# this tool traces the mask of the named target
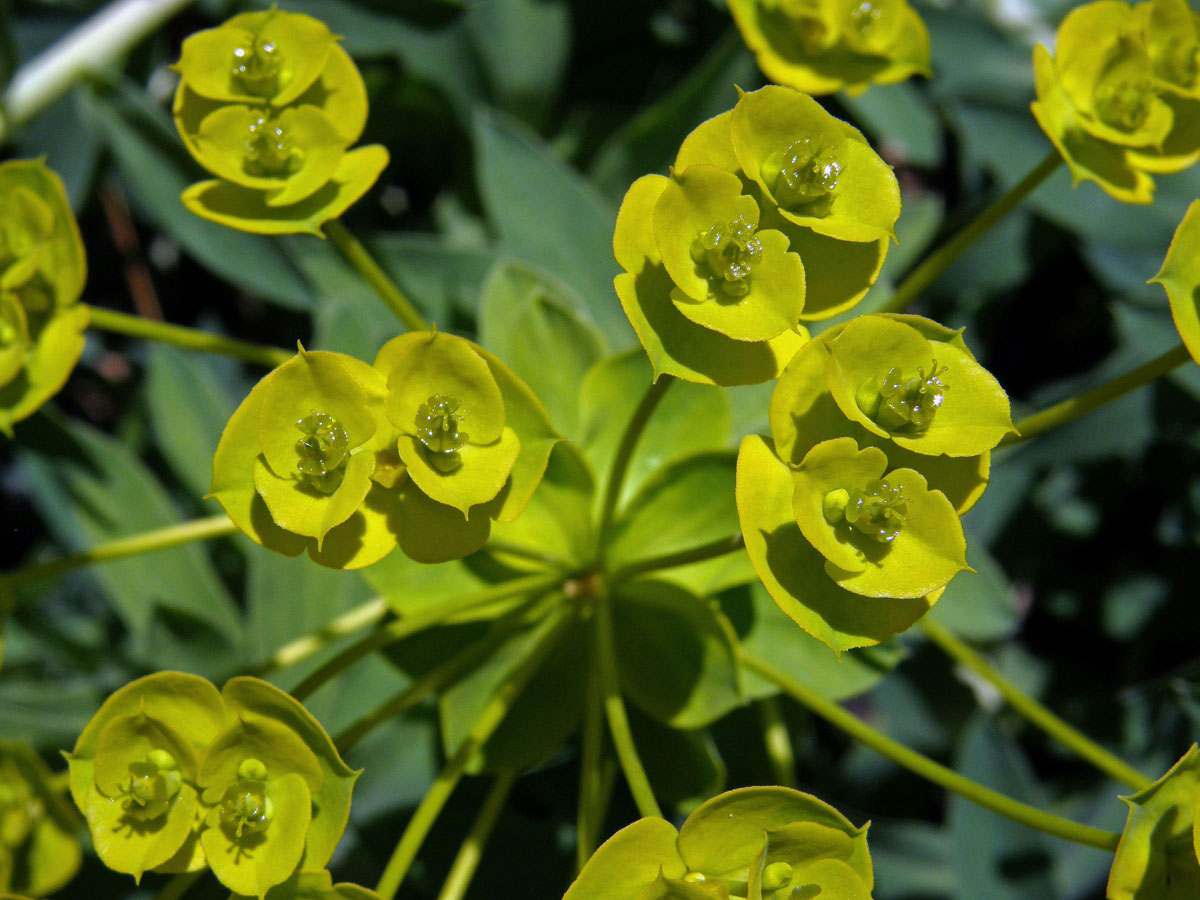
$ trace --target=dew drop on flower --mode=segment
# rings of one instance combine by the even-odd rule
[[[824,214],[825,210],[812,206],[816,201],[831,200],[842,173],[842,164],[837,157],[837,149],[811,137],[804,137],[790,144],[780,153],[771,155],[763,164],[763,175],[771,186],[777,202],[783,207],[795,211],[804,206],[805,214]]]
[[[423,403],[419,405],[414,424],[417,438],[428,451],[428,459],[434,468],[444,473],[454,472],[462,465],[459,451],[468,442],[469,436],[462,428],[466,411],[454,396],[434,393]]]
[[[918,367],[916,375],[906,378],[898,367],[891,368],[884,377],[878,391],[879,406],[873,417],[880,425],[889,430],[921,431],[930,426],[948,391],[948,385],[942,380],[949,367],[944,367],[939,371],[935,359],[927,376],[923,367]]]
[[[261,97],[270,97],[277,93],[282,63],[282,57],[276,44],[259,36],[248,43],[241,44],[234,49],[231,70],[231,74],[234,85],[246,93]]]
[[[761,241],[756,235],[757,228],[740,215],[729,223],[718,223],[701,233],[692,249],[692,256],[694,261],[707,267],[719,290],[727,296],[735,299],[743,297],[750,291],[750,278],[753,267],[762,261],[763,249]]]

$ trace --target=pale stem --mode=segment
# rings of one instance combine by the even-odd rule
[[[927,637],[953,659],[995,687],[1013,709],[1031,723],[1110,777],[1137,791],[1150,786],[1153,782],[1124,761],[1098,745],[1009,681],[981,655],[943,626],[925,617],[919,623]]]
[[[675,380],[672,375],[662,375],[650,385],[636,408],[623,433],[612,461],[612,466],[605,492],[600,522],[600,535],[606,533],[613,519],[626,473],[638,441],[654,411],[666,391]]]
[[[61,97],[82,77],[109,68],[145,37],[158,30],[163,23],[190,4],[193,0],[119,0],[106,6],[17,70],[4,92],[0,107],[4,111],[0,121],[0,141],[7,140],[11,133]]]
[[[401,322],[411,331],[425,331],[429,329],[429,325],[400,289],[368,252],[358,239],[354,237],[338,219],[332,219],[322,224],[322,230],[347,261],[367,282],[385,302]]]
[[[743,664],[780,687],[783,691],[814,713],[881,755],[925,779],[991,811],[1032,828],[1063,839],[1109,851],[1115,851],[1120,839],[1120,835],[1068,820],[1027,805],[969,779],[884,735],[838,705],[824,698],[806,686],[759,660],[745,657]]]
[[[743,537],[740,533],[731,537],[726,537],[695,547],[633,562],[616,569],[610,577],[610,583],[617,583],[641,574],[700,562],[716,558],[744,549],[745,545]]]
[[[505,718],[515,701],[555,647],[574,615],[565,615],[552,625],[519,667],[497,687],[496,692],[454,754],[436,778],[404,830],[375,890],[385,900],[392,900],[436,819],[473,757],[482,747]]]
[[[110,541],[79,552],[0,575],[0,587],[10,588],[43,578],[61,574],[94,563],[114,560],[175,547],[196,541],[226,536],[239,530],[224,514],[186,522]]]
[[[1014,425],[1020,434],[1009,433],[1000,443],[999,448],[1015,444],[1072,421],[1155,380],[1192,359],[1185,345],[1181,344],[1156,358],[1098,387],[1020,420]]]
[[[770,696],[758,701],[757,705],[763,727],[764,745],[776,784],[791,788],[797,788],[795,773],[795,756],[791,740],[776,697]]]
[[[598,597],[595,615],[595,652],[597,657],[603,698],[603,705],[615,751],[640,814],[644,817],[662,817],[662,812],[656,801],[653,790],[637,751],[621,693],[616,659],[610,595]]]
[[[272,369],[291,359],[296,353],[284,349],[231,339],[219,334],[153,320],[108,309],[85,305],[89,315],[89,327],[128,336],[167,344],[187,349],[218,354]]]
[[[377,597],[348,611],[313,633],[300,637],[279,648],[264,662],[247,673],[258,676],[293,665],[306,659],[339,638],[352,634],[377,623],[386,615],[389,607],[384,599]]]
[[[347,648],[305,679],[289,693],[298,700],[304,700],[324,684],[359,660],[383,647],[441,623],[454,615],[478,608],[528,592],[551,588],[562,579],[558,574],[538,574],[502,582],[483,590],[419,609],[386,625]]]
[[[1056,169],[1063,159],[1055,148],[1028,174],[945,243],[922,261],[901,283],[880,312],[902,312],[967,250],[1017,206]]]
[[[438,900],[462,900],[477,869],[483,850],[517,776],[516,770],[506,770],[497,776],[469,833],[461,846],[438,896]]]

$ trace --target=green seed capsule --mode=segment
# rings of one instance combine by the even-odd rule
[[[729,297],[736,299],[745,296],[750,290],[749,280],[753,266],[761,262],[763,251],[761,240],[756,236],[756,228],[739,215],[735,220],[724,224],[718,222],[700,234],[692,250],[693,261],[707,266],[719,290]]]
[[[764,892],[773,892],[787,885],[793,875],[793,868],[789,863],[781,861],[767,865],[762,872],[761,881],[761,887]]]
[[[885,479],[875,479],[863,487],[850,493],[844,514],[845,520],[861,532],[881,543],[891,543],[901,531],[907,511],[907,500],[903,495],[900,488],[889,485]]]
[[[244,92],[261,97],[271,97],[277,92],[279,76],[282,64],[282,56],[273,42],[259,37],[248,43],[234,48],[231,75],[234,85]]]

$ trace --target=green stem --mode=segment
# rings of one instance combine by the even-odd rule
[[[1137,368],[1093,389],[1018,421],[1015,426],[1019,434],[1009,434],[999,443],[1001,447],[1020,442],[1072,421],[1132,391],[1150,383],[1190,360],[1191,357],[1185,345],[1181,344]]]
[[[359,240],[352,235],[338,219],[331,219],[322,226],[322,230],[347,261],[368,283],[387,304],[400,321],[411,331],[425,331],[429,329],[429,325],[395,283],[371,256]]]
[[[927,637],[957,662],[978,675],[995,687],[1013,709],[1033,724],[1106,774],[1136,791],[1144,790],[1152,781],[1078,731],[1009,681],[980,654],[948,630],[925,616],[919,623]]]
[[[388,606],[383,598],[374,598],[346,612],[315,632],[301,637],[277,649],[266,661],[246,673],[258,676],[290,666],[302,661],[340,638],[376,624],[387,614]]]
[[[595,850],[603,816],[604,798],[603,786],[604,740],[604,715],[603,694],[598,655],[595,647],[590,655],[585,706],[581,731],[581,755],[579,797],[577,815],[576,872],[580,871]]]
[[[525,687],[557,644],[566,627],[573,619],[574,615],[563,615],[550,627],[518,668],[498,686],[495,693],[452,757],[436,778],[404,830],[375,890],[385,900],[392,900],[438,815],[472,759],[501,723]]]
[[[644,573],[691,564],[719,557],[744,549],[745,545],[743,537],[740,533],[731,537],[726,537],[692,548],[634,562],[616,569],[610,577],[610,583],[618,583]]]
[[[506,770],[497,776],[469,833],[461,846],[436,900],[462,900],[471,882],[482,855],[483,850],[517,776],[516,770]]]
[[[561,558],[537,549],[490,538],[483,549],[494,554],[508,555],[538,563],[547,567],[565,571],[570,568],[570,563]]]
[[[340,753],[348,751],[376,727],[399,715],[452,682],[461,675],[475,666],[500,643],[524,622],[539,621],[544,610],[536,601],[532,604],[524,604],[506,613],[495,621],[483,637],[414,681],[405,689],[370,711],[338,735],[334,741]]]
[[[899,285],[881,312],[902,312],[970,247],[1017,206],[1060,165],[1062,158],[1056,148],[1018,183],[958,232],[947,242],[924,259]]]
[[[291,359],[295,354],[284,349],[235,340],[218,334],[153,320],[108,309],[84,304],[88,310],[90,327],[141,339],[154,341],[193,350],[219,354],[264,367],[273,368]]]
[[[663,817],[642,763],[638,754],[621,694],[616,660],[610,595],[598,597],[595,616],[596,653],[605,713],[614,747],[639,813],[643,816]]]
[[[201,869],[196,871],[176,874],[162,886],[154,896],[152,900],[179,900],[205,873],[208,869]]]
[[[758,701],[757,705],[763,725],[764,744],[776,783],[785,787],[796,788],[795,769],[795,757],[790,737],[777,698],[772,695]]]
[[[743,664],[780,687],[783,691],[813,712],[886,758],[922,777],[983,807],[1027,826],[1067,840],[1109,851],[1116,851],[1120,835],[1064,819],[1015,800],[969,779],[882,734],[838,705],[824,698],[804,685],[761,661],[750,657],[743,657]]]
[[[676,379],[670,375],[662,375],[648,387],[630,419],[617,447],[605,491],[600,522],[600,535],[606,534],[615,513],[624,479],[637,444],[651,416],[667,390]]]
[[[94,563],[115,560],[149,552],[171,548],[196,541],[229,535],[237,531],[237,527],[224,514],[186,522],[110,541],[79,552],[0,575],[0,587],[14,587],[43,578],[60,574]]]
[[[383,647],[440,623],[452,616],[527,592],[550,588],[562,580],[559,574],[539,574],[502,582],[484,590],[419,609],[382,627],[344,650],[305,679],[290,692],[297,700],[303,701],[324,684],[359,660]]]

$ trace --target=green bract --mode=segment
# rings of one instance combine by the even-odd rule
[[[729,8],[748,47],[754,52],[759,66],[773,81],[813,94],[829,94],[844,88],[853,95],[865,91],[871,83],[884,84],[899,82],[915,74],[930,75],[929,33],[917,12],[904,0],[730,0]]]
[[[1133,7],[1119,0],[1102,0],[1072,10],[1059,25],[1054,56],[1043,46],[1034,47],[1034,64],[1037,99],[1031,106],[1036,119],[1068,163],[1075,181],[1092,179],[1113,197],[1126,202],[1149,203],[1155,186],[1150,174],[1175,172],[1191,166],[1200,156],[1200,101],[1197,94],[1197,57],[1196,18],[1184,0],[1156,0]]]
[[[1129,808],[1127,822],[1116,852],[1108,883],[1106,897],[1110,900],[1183,900],[1200,896],[1200,814],[1200,749],[1194,746],[1161,778],[1148,788],[1123,800]]]
[[[520,513],[544,472],[551,447],[558,440],[541,405],[525,385],[495,357],[470,342],[449,335],[422,332],[400,336],[383,347],[372,366],[342,354],[304,351],[261,380],[231,417],[216,451],[212,491],[236,525],[259,544],[292,556],[306,549],[315,561],[332,567],[357,568],[375,562],[399,545],[410,557],[430,563],[458,558],[480,548],[488,537],[490,519],[510,520]]]
[[[259,382],[231,417],[216,451],[211,495],[217,498],[236,525],[259,544],[292,556],[307,549],[314,559],[326,565],[353,568],[373,563],[394,548],[396,542],[386,527],[386,514],[372,478],[379,464],[377,457],[394,439],[383,411],[386,383],[379,371],[351,357],[329,352],[303,351]]]
[[[1194,360],[1200,361],[1200,306],[1198,300],[1197,289],[1200,285],[1200,201],[1194,201],[1189,207],[1183,219],[1175,232],[1161,268],[1151,282],[1162,284],[1168,295],[1171,312],[1177,329]]]
[[[267,895],[267,900],[382,900],[377,893],[354,884],[346,883],[333,884],[330,873],[325,870],[310,872],[297,872],[286,881],[271,888]],[[234,898],[241,896],[235,893]]]
[[[758,383],[776,376],[782,363],[808,337],[799,321],[829,317],[859,301],[878,275],[900,207],[898,186],[891,170],[869,147],[859,132],[829,115],[809,97],[791,89],[772,86],[741,96],[735,108],[702,124],[683,142],[669,178],[646,176],[630,187],[618,215],[613,251],[625,271],[615,281],[619,297],[656,370],[698,382],[725,385]]]
[[[677,832],[671,824],[660,818],[643,818],[616,833],[595,852],[564,896],[564,900],[643,900],[666,897],[708,900],[736,895],[752,900],[829,896],[845,900],[869,900],[874,880],[866,840],[867,827],[857,828],[833,808],[813,796],[783,787],[750,787],[719,794],[696,809]]]
[[[86,262],[80,234],[61,180],[39,160],[16,160],[0,163],[0,432],[12,436],[12,424],[29,416],[62,387],[84,348],[83,332],[88,320],[87,309],[77,304],[86,276]]]
[[[97,853],[108,867],[140,878],[144,871],[183,872],[210,866],[220,882],[236,893],[260,897],[298,871],[322,869],[346,825],[355,773],[345,766],[326,733],[296,700],[257,678],[234,678],[220,692],[202,677],[164,671],[134,682],[112,695],[86,726],[69,758],[71,794],[86,816]]]
[[[79,868],[82,852],[76,836],[78,821],[72,810],[65,806],[52,785],[52,776],[41,759],[25,746],[14,742],[0,741],[0,894],[15,891],[40,897],[56,891],[68,882]]]
[[[185,190],[182,202],[196,214],[242,230],[263,233],[319,232],[320,223],[337,216],[369,188],[388,161],[387,151],[379,145],[347,150],[360,135],[367,117],[366,91],[356,67],[325,25],[309,16],[272,10],[240,14],[221,26],[194,34],[184,42],[177,68],[181,78],[174,105],[175,124],[191,154],[219,180],[199,183]]]

